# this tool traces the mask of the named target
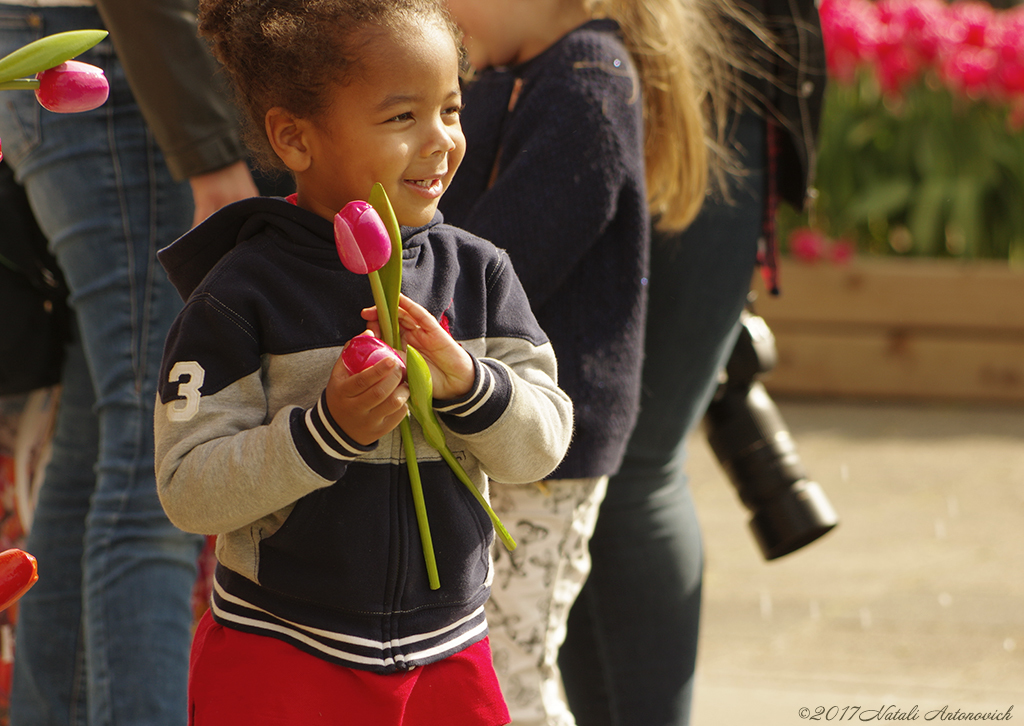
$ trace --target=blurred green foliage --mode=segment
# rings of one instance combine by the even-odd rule
[[[1024,264],[1024,132],[1012,125],[1008,109],[983,101],[971,100],[936,83],[917,82],[897,98],[885,97],[872,74],[862,72],[854,83],[830,83],[820,130],[815,186],[818,197],[808,212],[801,215],[786,207],[779,212],[780,239],[784,250],[789,230],[808,224],[835,238],[852,240],[860,254],[999,259]]]

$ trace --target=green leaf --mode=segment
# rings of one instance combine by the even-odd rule
[[[105,38],[109,34],[104,30],[76,30],[59,33],[44,37],[30,43],[0,59],[0,83],[35,75],[40,72],[57,66],[91,48]]]
[[[964,247],[960,252],[962,256],[970,258],[975,256],[982,232],[981,213],[981,195],[983,191],[973,178],[968,177],[958,180],[954,197],[951,215],[951,223],[962,235]]]
[[[423,430],[424,436],[430,446],[438,450],[446,447],[445,437],[432,407],[432,380],[429,368],[422,356],[413,346],[406,346],[407,379],[410,390],[409,408]]]
[[[885,217],[904,208],[907,204],[914,186],[909,179],[901,178],[895,179],[881,179],[867,188],[862,190],[858,196],[850,201],[849,207],[845,211],[846,216],[852,220],[866,220],[876,217]]]
[[[432,381],[428,366],[420,353],[411,346],[406,346],[407,379],[410,390],[409,408],[414,417],[421,426],[425,438],[429,445],[437,450],[459,480],[473,495],[489,516],[498,536],[509,551],[514,550],[517,545],[487,501],[447,446],[445,437],[432,406]]]
[[[384,224],[392,244],[392,253],[387,263],[379,271],[382,284],[396,338],[393,348],[400,349],[400,329],[398,323],[398,301],[401,288],[402,274],[402,243],[400,229],[391,203],[382,185],[378,182],[374,184],[367,201],[377,212]]]
[[[920,174],[926,177],[935,176],[950,176],[956,174],[956,165],[951,146],[943,141],[948,135],[937,130],[933,124],[916,130],[919,135],[913,146],[914,161]]]
[[[908,213],[908,225],[911,231],[915,250],[921,254],[932,255],[942,248],[942,231],[944,227],[944,208],[949,195],[947,180],[942,178],[930,178],[923,183]]]

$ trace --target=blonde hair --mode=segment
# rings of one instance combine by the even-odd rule
[[[726,141],[727,117],[742,101],[739,73],[749,65],[737,50],[736,36],[739,26],[749,29],[757,22],[726,0],[593,0],[591,15],[611,17],[620,25],[626,46],[639,70],[643,92],[647,192],[649,208],[659,230],[672,231],[684,229],[698,213],[710,187],[726,193],[725,177],[740,172]]]

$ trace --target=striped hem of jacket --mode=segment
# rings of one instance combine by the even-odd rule
[[[224,626],[245,632],[272,637],[286,642],[316,657],[348,667],[382,673],[406,670],[440,660],[466,648],[487,636],[488,628],[483,604],[456,621],[426,632],[384,640],[315,627],[278,616],[229,592],[215,578],[211,604],[211,613],[215,621]]]

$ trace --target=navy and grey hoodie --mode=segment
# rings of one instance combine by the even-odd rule
[[[344,270],[335,251],[332,222],[281,199],[255,198],[228,206],[160,253],[160,259],[187,304],[168,334],[155,416],[157,482],[161,500],[173,524],[187,531],[219,535],[212,614],[224,626],[282,639],[318,657],[350,667],[385,673],[437,661],[482,639],[488,631],[482,607],[490,591],[492,526],[485,512],[411,423],[442,588],[429,590],[400,436],[397,429],[369,447],[352,441],[327,410],[322,391],[345,342],[366,328],[359,311],[374,304],[367,277]],[[558,387],[553,349],[536,321],[507,256],[488,242],[444,224],[439,213],[425,228],[403,228],[403,292],[448,323],[451,334],[475,358],[476,384],[465,398],[434,402],[452,451],[485,496],[489,476],[512,484],[539,481],[557,466],[568,446],[572,427],[572,403]]]

